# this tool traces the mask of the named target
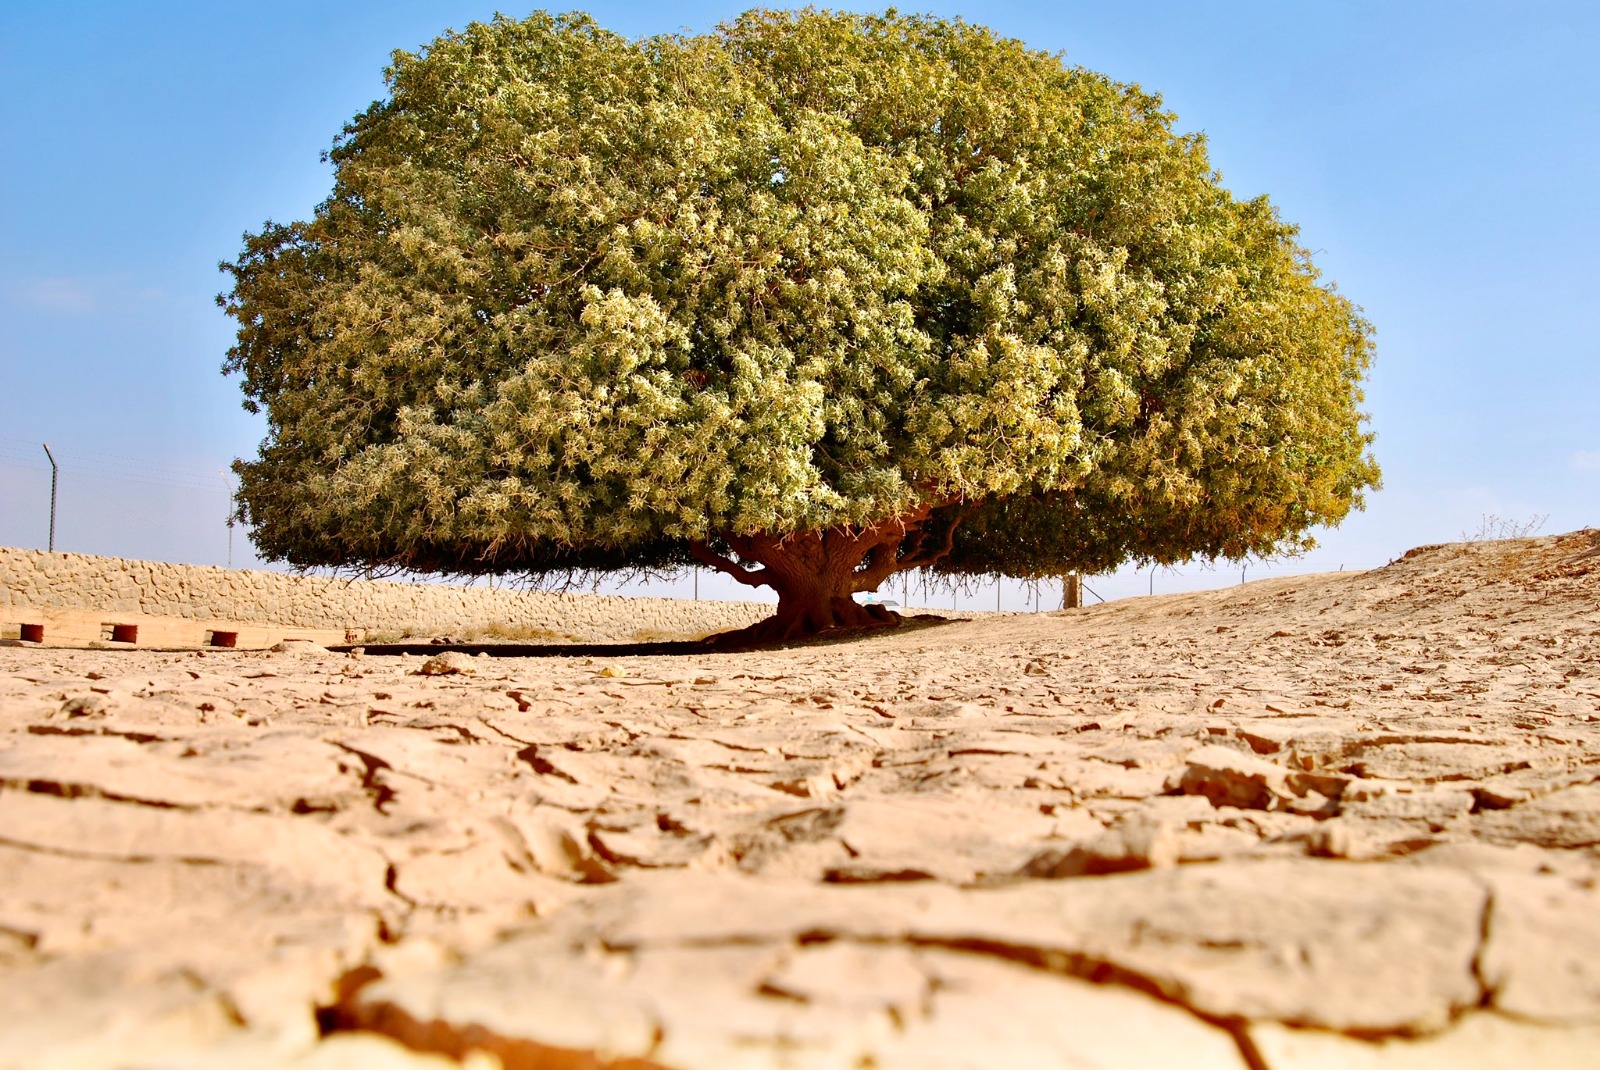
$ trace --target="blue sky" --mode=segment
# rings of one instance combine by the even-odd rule
[[[1600,4],[1571,2],[1114,2],[903,4],[974,21],[1163,95],[1184,130],[1204,130],[1225,184],[1242,196],[1269,193],[1330,277],[1378,326],[1378,358],[1367,395],[1386,487],[1306,560],[1252,565],[1248,575],[1382,564],[1413,546],[1477,532],[1486,513],[1519,522],[1547,513],[1546,533],[1600,524],[1600,80]],[[240,409],[237,383],[218,372],[232,332],[213,300],[244,231],[308,215],[331,183],[320,157],[344,122],[384,93],[381,73],[393,48],[417,49],[445,29],[493,15],[492,3],[453,2],[94,3],[65,0],[3,0],[0,24],[0,545],[44,546],[50,474],[39,442],[49,442],[62,464],[57,549],[217,564],[227,560],[227,463],[254,450],[264,426]],[[746,3],[590,3],[601,24],[629,36],[710,27]],[[1157,573],[1157,591],[1237,581],[1237,568]],[[1091,580],[1107,596],[1144,592],[1147,575]],[[233,563],[253,561],[247,541],[236,533]],[[992,607],[994,587],[958,602]],[[1000,591],[1007,608],[1022,607],[1020,587]]]

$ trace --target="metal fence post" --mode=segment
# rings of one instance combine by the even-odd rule
[[[51,465],[52,475],[49,524],[48,547],[48,552],[54,552],[54,544],[56,524],[56,513],[58,478],[58,468],[57,463],[47,443],[43,443],[43,448]]]

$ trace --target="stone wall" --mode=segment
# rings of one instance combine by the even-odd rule
[[[208,620],[267,622],[306,628],[358,629],[379,637],[481,634],[487,629],[530,641],[566,637],[591,642],[621,642],[692,637],[741,627],[771,614],[771,604],[575,594],[381,581],[333,579],[0,547],[0,608],[41,607],[91,609]]]

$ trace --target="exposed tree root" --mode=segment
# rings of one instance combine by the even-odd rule
[[[847,597],[835,596],[820,605],[807,606],[780,603],[778,612],[747,627],[715,635],[703,640],[706,646],[715,649],[741,649],[792,642],[842,630],[852,631],[898,627],[904,618],[881,605],[862,605]]]

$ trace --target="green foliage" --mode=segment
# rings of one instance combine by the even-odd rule
[[[221,303],[240,325],[227,365],[270,425],[258,459],[239,463],[241,512],[264,554],[302,565],[382,565],[455,572],[670,568],[687,562],[690,541],[877,524],[931,505],[965,515],[944,570],[1029,576],[1140,561],[1268,553],[1305,545],[1308,527],[1340,521],[1378,479],[1358,408],[1371,350],[1369,325],[1327,285],[1265,198],[1239,202],[1220,186],[1200,137],[1175,134],[1158,98],[960,21],[754,10],[708,35],[625,41],[581,15],[498,18],[393,57],[387,98],[353,120],[331,149],[336,186],[310,220],[249,235]]]

